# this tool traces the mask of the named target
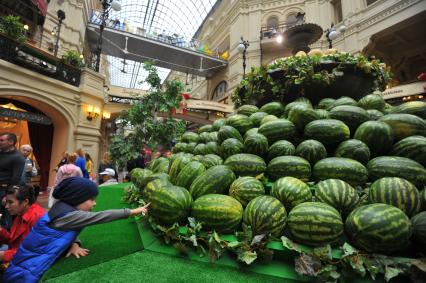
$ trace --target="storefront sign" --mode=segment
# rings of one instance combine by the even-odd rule
[[[232,105],[225,104],[217,102],[212,101],[200,100],[193,100],[191,99],[186,101],[186,108],[191,109],[199,109],[215,111],[220,112],[230,113],[234,110]]]
[[[41,124],[48,125],[52,124],[52,120],[49,117],[42,115],[34,113],[19,111],[9,109],[0,107],[0,117],[6,117],[15,119],[20,120],[24,120],[35,123]]]
[[[419,94],[423,94],[425,92],[423,88],[424,82],[416,82],[410,84],[402,85],[387,89],[383,92],[384,100],[389,99],[408,96],[413,95]]]

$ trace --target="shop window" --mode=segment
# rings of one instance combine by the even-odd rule
[[[334,23],[338,23],[342,21],[343,20],[342,5],[341,0],[336,0],[332,1],[332,2],[334,17]]]
[[[225,81],[221,81],[216,87],[214,91],[212,96],[212,100],[217,100],[221,98],[226,94],[227,88],[227,82]]]
[[[279,24],[279,20],[278,17],[274,16],[272,16],[268,18],[267,22],[267,26],[268,30],[271,29],[269,30],[275,29],[275,30],[277,29]]]

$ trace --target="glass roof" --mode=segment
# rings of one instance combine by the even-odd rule
[[[121,10],[117,12],[113,10],[110,12],[109,21],[114,21],[129,32],[142,31],[147,34],[159,34],[169,36],[176,36],[191,39],[217,1],[218,0],[121,0]],[[110,67],[110,84],[128,88],[147,89],[148,86],[139,82],[144,81],[146,74],[143,68],[143,62],[136,62],[119,58],[108,56]],[[162,80],[166,78],[170,70],[158,67],[158,72]]]

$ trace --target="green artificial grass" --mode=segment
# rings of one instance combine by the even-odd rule
[[[298,282],[296,281],[288,281],[284,279],[255,273],[230,267],[193,261],[183,258],[173,257],[163,254],[144,250],[144,251],[136,253],[82,270],[46,281],[50,283],[61,282],[100,282],[154,282],[158,283],[165,282],[206,282],[242,282],[246,283],[269,282]]]
[[[85,228],[79,237],[82,242],[82,247],[89,249],[90,251],[88,256],[77,259],[72,256],[68,258],[62,257],[47,271],[43,278],[44,279],[52,278],[76,271],[133,253],[142,250],[143,246],[138,233],[137,227],[133,218],[119,220],[108,223],[91,226]],[[110,209],[117,209],[126,207],[126,205],[120,201],[123,193],[123,188],[128,184],[120,184],[106,187],[100,187],[100,193],[96,200],[97,204],[94,211],[98,211]]]

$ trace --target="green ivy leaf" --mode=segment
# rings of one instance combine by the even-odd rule
[[[299,245],[295,243],[288,238],[284,236],[282,236],[281,239],[283,246],[291,250],[301,253],[302,251],[302,250]]]
[[[404,273],[402,272],[404,271],[399,268],[394,267],[386,266],[385,271],[385,279],[387,282],[398,275]]]
[[[255,260],[257,259],[257,253],[252,251],[244,251],[238,255],[238,260],[239,260],[249,265],[250,264]]]
[[[356,249],[352,246],[346,242],[345,242],[342,247],[343,255],[342,255],[343,257],[351,255],[358,253],[358,250]]]
[[[326,245],[326,246],[314,248],[313,253],[314,255],[318,257],[322,260],[331,260],[332,258],[332,252],[331,247],[330,245]]]

